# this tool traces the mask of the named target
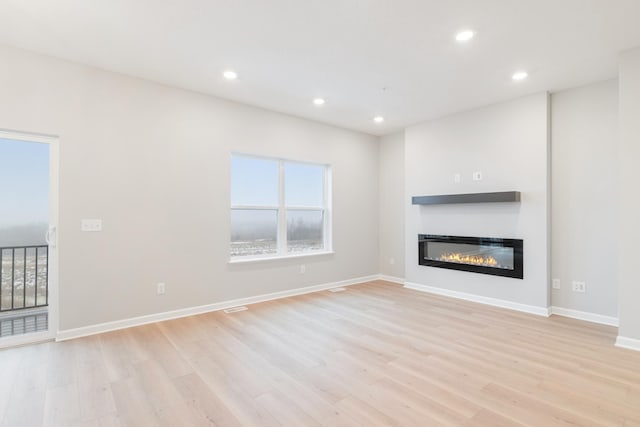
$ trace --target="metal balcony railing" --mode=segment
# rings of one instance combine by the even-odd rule
[[[48,306],[48,246],[44,245],[32,246],[0,247],[0,313],[39,307]]]

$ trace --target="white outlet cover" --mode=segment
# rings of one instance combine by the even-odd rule
[[[300,268],[300,274],[305,274],[306,272],[306,267],[305,265],[301,265]]]
[[[157,294],[160,295],[164,295],[166,292],[166,284],[164,283],[158,283],[157,286]]]
[[[102,220],[100,219],[82,219],[81,222],[81,230],[84,232],[98,232],[102,231]]]
[[[460,173],[456,173],[455,175],[454,173],[454,183],[460,183],[461,181],[461,175]]]
[[[555,289],[560,289],[560,279],[552,279],[552,288]]]
[[[482,179],[482,172],[480,171],[475,171],[477,172],[473,172],[472,176],[474,181],[481,181]]]
[[[573,281],[572,284],[572,290],[575,292],[581,293],[585,293],[586,291],[586,286],[585,282]]]

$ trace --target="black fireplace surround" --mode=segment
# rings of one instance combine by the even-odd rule
[[[450,269],[522,279],[523,279],[523,240],[482,237],[470,237],[418,234],[418,241],[419,265]]]

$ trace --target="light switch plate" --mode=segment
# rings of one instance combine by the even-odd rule
[[[100,219],[82,219],[81,224],[81,230],[84,232],[101,232],[102,230],[102,220]]]

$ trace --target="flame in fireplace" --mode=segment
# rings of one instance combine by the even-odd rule
[[[441,255],[437,260],[448,262],[464,264],[477,265],[481,266],[494,267],[498,266],[498,262],[495,258],[491,256],[471,255],[466,255],[459,253],[447,253]]]

